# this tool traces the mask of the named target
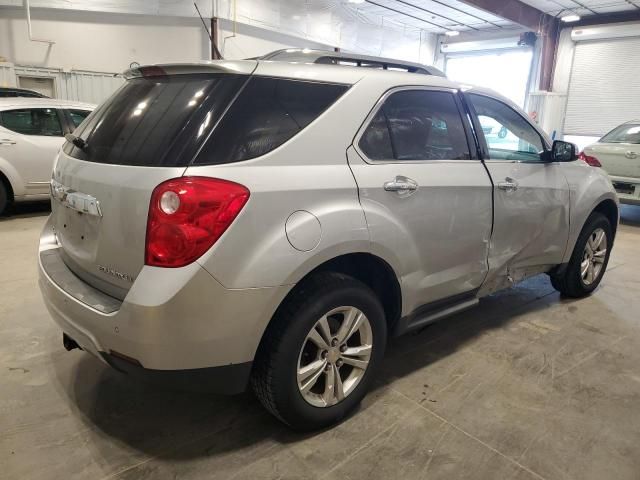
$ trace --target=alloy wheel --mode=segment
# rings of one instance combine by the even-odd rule
[[[601,273],[605,261],[607,250],[607,238],[605,232],[602,228],[597,228],[588,238],[583,254],[581,265],[581,275],[584,285],[588,286],[598,279]]]
[[[318,320],[305,338],[298,358],[297,373],[297,384],[302,397],[310,404],[316,407],[327,407],[337,404],[353,392],[364,376],[371,358],[373,337],[371,325],[365,314],[354,306],[342,306],[329,311]]]

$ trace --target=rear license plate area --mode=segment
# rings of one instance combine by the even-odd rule
[[[617,193],[633,195],[635,192],[635,185],[629,183],[619,182],[613,182],[613,185]]]
[[[55,216],[55,230],[58,241],[64,247],[70,251],[83,256],[87,254],[92,256],[94,252],[100,221],[98,217],[79,212],[57,202],[52,208]]]

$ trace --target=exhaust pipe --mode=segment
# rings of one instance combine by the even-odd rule
[[[70,351],[74,349],[78,349],[82,350],[82,348],[77,344],[78,343],[65,333],[63,333],[63,344],[64,348],[68,351]]]

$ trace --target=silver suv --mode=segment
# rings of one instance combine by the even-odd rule
[[[237,394],[250,385],[268,410],[295,429],[314,429],[337,422],[355,407],[369,389],[382,362],[386,340],[477,304],[479,298],[545,271],[557,289],[570,297],[585,297],[597,287],[605,271],[618,222],[618,199],[606,174],[576,159],[574,145],[551,141],[513,103],[486,89],[463,87],[429,72],[344,65],[257,60],[143,67],[127,72],[127,83],[83,122],[60,151],[51,179],[52,213],[42,233],[39,251],[40,286],[49,311],[62,330],[65,348],[81,348],[118,370],[191,388]]]

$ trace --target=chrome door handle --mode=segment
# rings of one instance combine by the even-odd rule
[[[16,144],[16,141],[15,141],[8,139],[0,139],[0,145],[12,145]]]
[[[407,195],[415,192],[418,188],[418,184],[413,180],[409,178],[402,176],[396,176],[394,180],[390,181],[384,183],[384,190],[390,192],[395,192],[401,195]]]
[[[635,159],[639,156],[638,155],[636,152],[632,151],[627,151],[625,154],[626,157],[630,159]]]
[[[511,178],[507,177],[504,181],[498,183],[497,186],[500,189],[508,192],[512,192],[517,190],[519,185],[518,182]]]

